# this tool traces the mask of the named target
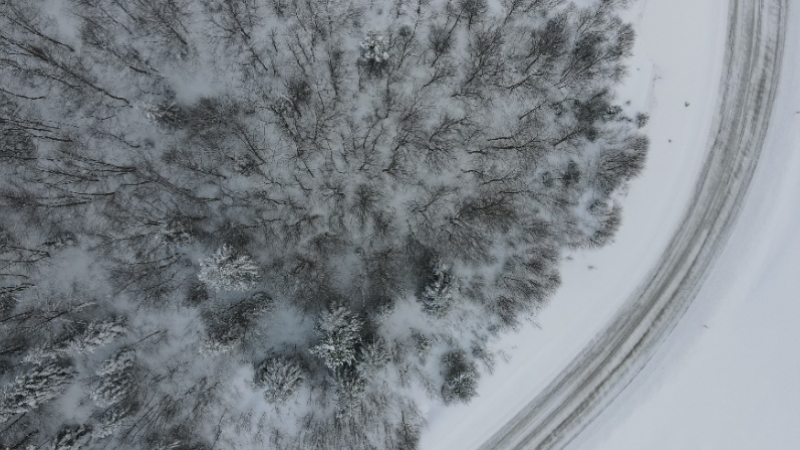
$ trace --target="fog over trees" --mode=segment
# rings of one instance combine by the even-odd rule
[[[580,6],[561,0],[0,0],[0,448],[251,449],[416,449],[425,423],[414,400],[426,397],[448,404],[469,402],[496,362],[496,338],[535,316],[560,283],[558,266],[564,250],[608,245],[621,221],[619,199],[628,181],[642,170],[648,146],[645,114],[626,115],[613,90],[625,74],[634,39],[634,30],[615,15],[627,0],[599,0]]]

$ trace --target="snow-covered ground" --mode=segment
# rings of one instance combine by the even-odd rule
[[[563,286],[539,318],[539,327],[529,327],[506,339],[502,346],[512,349],[509,363],[499,365],[493,375],[482,380],[478,397],[467,406],[433,407],[427,412],[428,428],[423,434],[422,449],[476,448],[541,391],[583,348],[608,321],[655,263],[674,232],[694,185],[694,181],[703,162],[718,98],[727,22],[727,0],[640,0],[626,15],[637,26],[638,38],[630,76],[621,90],[620,101],[631,100],[630,111],[644,110],[651,115],[648,131],[653,143],[644,175],[631,183],[629,194],[624,200],[624,221],[615,244],[600,251],[571,255],[563,264]]]
[[[652,363],[592,428],[583,448],[596,448],[601,450],[742,449],[793,450],[800,445],[800,360],[797,353],[800,340],[800,166],[800,62],[800,4],[787,2],[790,6],[782,74],[771,125],[762,156],[738,222],[722,255],[689,311]]]

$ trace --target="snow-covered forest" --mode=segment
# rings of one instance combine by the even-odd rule
[[[427,396],[447,404],[468,402],[499,359],[494,338],[533,318],[559,284],[558,264],[564,250],[608,245],[621,221],[620,199],[628,181],[642,170],[648,146],[645,113],[629,117],[614,97],[634,41],[634,30],[614,14],[628,0],[599,0],[578,6],[563,0],[0,0],[0,435],[0,448],[249,449],[416,449],[424,423],[414,401]]]

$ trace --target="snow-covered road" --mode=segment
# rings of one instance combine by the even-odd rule
[[[659,353],[619,399],[603,415],[575,448],[604,450],[743,449],[795,450],[800,447],[800,358],[797,353],[800,340],[800,182],[800,59],[800,3],[789,2],[782,74],[768,134],[739,219],[726,247],[691,307]]]
[[[635,183],[626,204],[629,227],[621,230],[617,250],[577,258],[565,268],[565,290],[571,289],[570,277],[580,285],[558,295],[552,306],[557,312],[540,318],[543,331],[527,330],[515,337],[518,347],[509,367],[501,367],[492,381],[481,387],[481,398],[459,411],[429,410],[430,430],[423,437],[423,448],[476,448],[483,442],[483,448],[562,448],[579,435],[586,425],[617,397],[653,356],[691,303],[730,233],[758,158],[768,125],[778,78],[784,25],[788,13],[785,0],[732,0],[726,16],[724,1],[689,2],[652,0],[640,3],[638,26],[644,43],[633,66],[639,73],[627,85],[652,110],[654,149],[642,186]],[[609,325],[576,358],[575,344],[586,345],[597,330],[596,323]],[[618,299],[631,292],[631,282],[645,280],[620,310]],[[676,224],[676,200],[689,205],[682,221]],[[601,261],[594,273],[578,273],[579,265]],[[711,147],[699,178],[695,170],[702,159],[706,141]],[[691,179],[699,179],[695,193],[681,191],[681,184],[691,186]],[[674,145],[673,160],[667,158],[665,140]],[[647,222],[642,213],[661,217],[661,223]],[[665,250],[659,261],[651,260],[643,252],[656,255]],[[679,100],[683,108],[693,107],[690,113],[676,111]],[[664,239],[666,230],[675,234],[667,245]],[[721,90],[717,88],[723,67],[725,76]],[[630,269],[625,280],[621,276],[620,267]],[[647,194],[649,203],[642,202],[641,194]],[[605,269],[603,262],[618,268]]]

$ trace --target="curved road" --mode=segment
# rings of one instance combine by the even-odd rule
[[[644,367],[681,318],[693,300],[730,233],[758,161],[768,126],[778,84],[784,45],[788,0],[730,0],[728,33],[725,51],[720,102],[707,158],[682,222],[655,268],[607,326],[542,392],[499,431],[481,446],[480,450],[533,449],[563,449],[595,418],[602,412]]]

